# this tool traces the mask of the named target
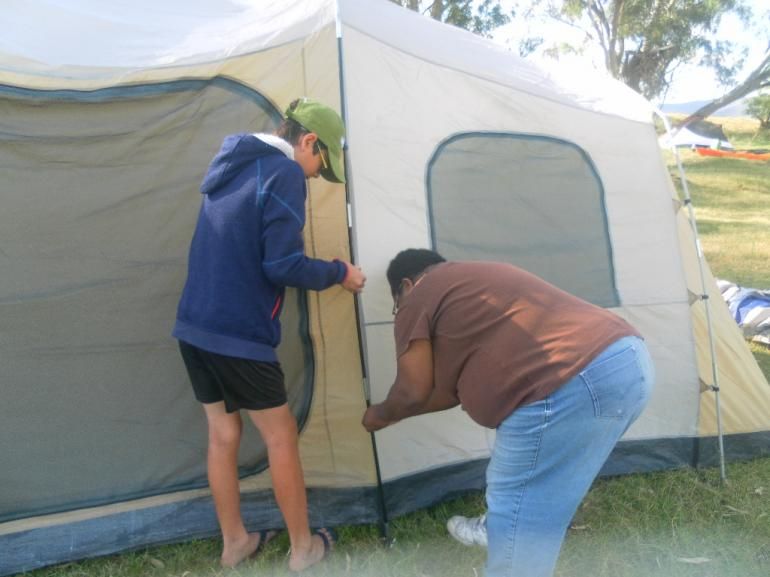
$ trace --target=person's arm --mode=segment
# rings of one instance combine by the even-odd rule
[[[298,165],[292,163],[269,178],[260,192],[260,200],[263,204],[261,239],[263,254],[263,270],[268,279],[277,286],[288,286],[320,291],[339,283],[352,292],[362,289],[365,278],[361,271],[341,260],[329,261],[306,257],[302,230],[305,224],[306,183],[302,172]]]
[[[366,277],[360,268],[347,261],[340,261],[345,265],[346,269],[345,275],[340,283],[344,289],[354,294],[362,291],[366,281]]]
[[[362,422],[363,426],[369,431],[376,431],[408,417],[449,409],[460,403],[457,397],[451,393],[435,388],[434,383],[432,346],[429,340],[420,339],[411,341],[407,350],[398,358],[396,379],[383,403],[371,405],[365,413]]]

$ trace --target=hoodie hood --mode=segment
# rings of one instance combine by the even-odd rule
[[[278,155],[290,157],[282,144],[290,145],[278,137],[271,135],[258,135],[242,133],[226,136],[219,151],[212,161],[201,185],[201,193],[207,195],[220,189],[225,186],[236,176],[255,161],[266,156]],[[272,143],[270,145],[261,139],[263,136]]]

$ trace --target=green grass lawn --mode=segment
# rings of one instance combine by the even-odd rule
[[[718,470],[682,470],[597,480],[575,518],[558,565],[557,577],[768,577],[770,573],[770,459],[728,464],[728,484],[721,484]],[[683,155],[704,250],[716,276],[755,288],[770,288],[770,163],[701,157],[684,150]],[[340,543],[332,558],[304,573],[308,576],[413,577],[475,577],[483,574],[485,550],[457,545],[446,535],[445,522],[453,514],[475,515],[483,511],[483,495],[475,494],[391,521],[394,543],[388,548],[381,544],[376,526],[340,527]],[[212,539],[160,547],[38,570],[27,575],[39,577],[237,576],[286,576],[287,539],[285,534],[267,546],[261,557],[232,571],[218,568],[219,541]],[[770,135],[756,132],[756,124],[741,118],[724,121],[726,134],[738,148],[770,146]],[[754,344],[752,349],[765,374],[770,378],[770,350]]]
[[[748,287],[770,288],[770,183],[770,163],[737,159],[702,157],[691,151],[685,150],[680,152],[684,164],[704,252],[715,275]],[[672,178],[677,174],[672,169]]]
[[[580,509],[569,535],[561,561],[559,575],[590,575],[595,577],[690,576],[757,577],[770,575],[770,460],[758,460],[753,462],[729,465],[730,482],[725,486],[721,485],[717,470],[696,471],[690,470],[629,476],[597,482]]]

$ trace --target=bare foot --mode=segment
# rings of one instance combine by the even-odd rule
[[[220,561],[221,565],[226,568],[233,568],[255,553],[261,545],[261,533],[248,533],[246,538],[240,541],[235,541],[224,545]]]
[[[335,542],[335,538],[334,534],[330,529],[322,528],[314,531],[311,537],[311,546],[306,552],[292,550],[291,556],[289,562],[289,570],[297,572],[302,571],[323,560],[329,552],[333,549]]]

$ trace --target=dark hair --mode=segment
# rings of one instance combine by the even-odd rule
[[[390,262],[386,274],[393,297],[398,293],[401,281],[406,278],[414,280],[426,269],[431,266],[446,261],[446,259],[436,252],[428,249],[407,249],[398,253],[394,259]]]
[[[288,118],[284,118],[281,123],[275,131],[274,134],[286,141],[293,146],[297,145],[302,137],[311,132],[294,119]],[[319,140],[316,141],[313,152],[319,154],[319,148],[327,149],[326,145]],[[294,110],[301,100],[297,99],[290,103],[289,110]]]
[[[290,118],[284,118],[281,123],[275,131],[275,135],[283,139],[293,146],[297,145],[302,137],[310,132],[296,121]],[[298,99],[291,102],[289,106],[289,110],[294,110],[297,106],[300,100]]]

